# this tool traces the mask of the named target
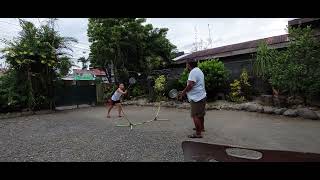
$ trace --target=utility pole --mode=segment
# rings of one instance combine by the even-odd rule
[[[212,42],[211,33],[210,26],[208,23],[208,31],[209,35],[208,42],[208,47],[211,48],[212,48]]]
[[[195,52],[198,51],[198,45],[197,34],[197,30],[196,25],[194,28],[195,32],[195,36],[194,49]]]

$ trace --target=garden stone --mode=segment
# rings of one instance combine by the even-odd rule
[[[287,110],[282,114],[285,116],[293,117],[297,117],[298,115],[297,110],[293,109],[289,109]]]
[[[310,119],[315,120],[319,119],[318,115],[313,111],[307,108],[300,108],[297,110],[297,114],[302,117],[306,119]]]
[[[244,104],[240,104],[240,109],[243,110],[247,110],[249,105],[249,103],[242,103]]]
[[[273,114],[274,112],[274,108],[269,106],[265,106],[264,109],[264,113],[269,114]]]
[[[316,115],[317,113],[318,118],[320,118],[320,111],[315,111]]]
[[[256,104],[250,104],[247,106],[247,110],[250,112],[254,112],[261,111],[261,107],[260,107]]]
[[[183,107],[183,104],[178,104],[177,107],[179,109],[183,109],[184,105]]]
[[[278,115],[282,115],[287,109],[285,108],[279,108],[281,109],[276,109],[275,108],[274,113]]]
[[[257,106],[257,112],[262,113],[264,112],[264,108],[261,106]]]
[[[241,110],[241,106],[237,104],[233,106],[233,109],[236,110]]]

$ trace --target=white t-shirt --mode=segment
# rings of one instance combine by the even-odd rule
[[[191,70],[188,77],[188,81],[192,81],[196,83],[194,85],[192,88],[188,93],[187,91],[187,95],[189,102],[192,101],[197,102],[201,100],[206,97],[205,83],[204,76],[203,72],[197,67]]]
[[[120,100],[121,95],[122,97],[122,93],[120,93],[118,89],[117,89],[111,98],[113,101],[117,101]]]

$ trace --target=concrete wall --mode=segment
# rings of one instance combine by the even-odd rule
[[[219,60],[223,62],[225,66],[225,68],[229,70],[230,72],[230,81],[229,83],[236,79],[239,79],[240,76],[243,68],[245,68],[249,74],[252,85],[257,92],[264,94],[270,94],[271,92],[271,87],[266,83],[265,83],[260,79],[254,76],[253,73],[254,54],[244,54],[242,55],[232,56],[220,58]],[[180,74],[182,73],[185,66],[185,64],[179,64],[180,68],[182,69],[181,73],[176,75],[179,79]],[[174,72],[175,71],[171,72],[174,73]]]

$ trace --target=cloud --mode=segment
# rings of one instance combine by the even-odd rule
[[[272,36],[278,35],[287,33],[285,29],[288,21],[295,18],[147,18],[147,23],[151,23],[154,27],[163,28],[168,28],[169,30],[167,36],[170,41],[181,51],[190,52],[197,37],[198,43],[201,39],[205,42],[209,36],[208,23],[210,26],[210,32],[213,43],[213,47],[222,46]],[[76,38],[79,42],[79,44],[73,44],[73,51],[74,61],[77,65],[76,59],[82,56],[88,57],[89,53],[89,44],[87,34],[87,28],[88,18],[59,18],[57,22],[57,28],[62,36],[68,36]],[[19,22],[17,18],[0,18],[0,38],[4,38],[11,39],[16,36],[21,29],[19,26]],[[45,18],[29,18],[28,20],[38,25],[46,20]],[[0,48],[3,48],[3,44],[0,42]]]
[[[178,48],[178,50],[189,52],[192,48],[192,45],[195,41],[196,38],[198,42],[201,40],[205,41],[209,38],[209,34],[208,23],[210,26],[210,30],[211,38],[213,41],[213,47],[221,46],[231,44],[238,43],[251,40],[284,34],[286,33],[285,29],[288,21],[295,18],[149,18],[146,23],[151,23],[155,27],[165,27],[169,28],[168,37]]]

